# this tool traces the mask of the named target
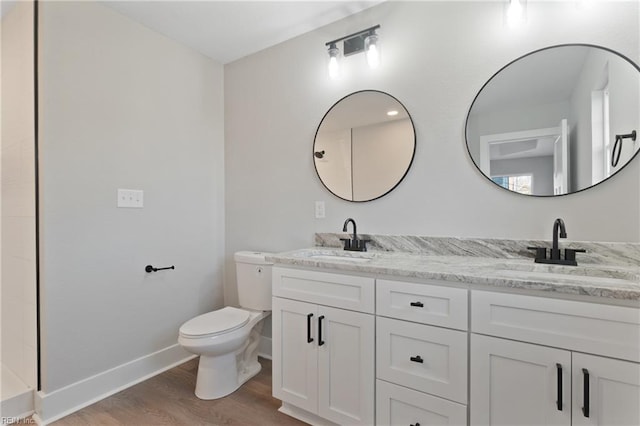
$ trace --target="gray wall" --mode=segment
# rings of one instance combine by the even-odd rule
[[[223,66],[154,32],[95,2],[41,2],[40,123],[41,228],[43,389],[46,393],[177,343],[177,330],[185,320],[223,305],[222,277],[224,240]],[[116,188],[144,189],[144,209],[116,208]],[[175,270],[146,275],[144,268],[148,263],[157,266],[175,265]]]
[[[464,140],[464,127],[467,111],[478,90],[500,67],[523,54],[547,46],[578,41],[611,47],[638,62],[640,49],[636,30],[639,12],[637,2],[596,3],[593,9],[579,10],[573,3],[529,2],[527,26],[515,32],[504,27],[502,2],[389,2],[225,66],[226,267],[226,294],[229,304],[236,301],[232,252],[243,249],[282,251],[313,245],[313,232],[338,232],[346,217],[355,217],[360,233],[519,238],[550,238],[553,219],[564,217],[571,240],[640,241],[639,160],[597,188],[558,198],[528,197],[507,192],[488,182],[469,160]],[[313,134],[325,112],[341,97],[361,89],[379,89],[394,95],[405,105],[416,124],[417,146],[414,164],[403,182],[387,196],[369,203],[348,203],[326,192],[313,170],[312,155]],[[381,24],[382,66],[376,71],[367,70],[363,54],[345,58],[342,80],[328,80],[325,42],[375,24]],[[326,201],[326,219],[314,219],[314,203],[317,199]],[[617,220],[609,220],[609,206],[615,206]]]
[[[504,160],[497,160],[491,161],[491,173],[493,176],[508,175],[517,175],[531,173],[533,177],[533,186],[532,191],[537,195],[553,195],[554,190],[553,185],[553,156],[546,156],[542,157],[533,157]]]

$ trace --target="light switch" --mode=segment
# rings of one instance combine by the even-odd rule
[[[119,189],[117,191],[117,207],[124,208],[143,208],[143,190]]]
[[[320,219],[324,219],[325,217],[325,202],[323,201],[316,201],[315,204],[315,218]]]

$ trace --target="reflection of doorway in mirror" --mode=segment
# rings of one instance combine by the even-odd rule
[[[480,136],[480,170],[494,181],[494,177],[531,175],[531,182],[535,182],[535,188],[531,185],[531,194],[543,196],[565,194],[569,192],[569,128],[567,119],[562,119],[557,127],[536,129]]]

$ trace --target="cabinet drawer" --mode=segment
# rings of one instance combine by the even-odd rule
[[[468,344],[466,332],[446,329],[402,321],[378,317],[376,321],[376,357],[377,361],[376,368],[378,378],[462,403],[467,402],[467,350]]]
[[[466,406],[429,395],[379,380],[377,380],[376,387],[377,392],[376,405],[376,424],[380,426],[387,425],[446,425],[459,426],[467,424],[467,411]]]
[[[463,330],[468,330],[468,298],[466,289],[384,280],[378,279],[376,283],[376,306],[378,315]]]
[[[273,267],[272,295],[351,310],[369,313],[374,313],[374,279],[370,278],[330,273],[286,268]]]
[[[491,335],[567,349],[636,361],[640,361],[640,309],[531,296],[477,291],[472,291],[472,332]]]

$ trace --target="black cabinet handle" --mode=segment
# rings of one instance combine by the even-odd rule
[[[562,412],[563,406],[563,379],[562,374],[563,372],[562,365],[558,363],[556,363],[557,373],[557,409]]]
[[[322,339],[322,321],[325,317],[324,315],[320,315],[318,319],[318,345],[320,346],[324,345],[325,342]]]
[[[590,413],[590,409],[589,404],[590,406],[589,385],[589,373],[587,369],[583,368],[582,370],[583,376],[583,405],[582,410],[584,417],[589,418]]]
[[[414,423],[416,424],[410,424],[410,426],[421,426],[419,422]]]
[[[412,302],[411,301],[410,306],[417,307],[424,307],[424,304],[423,303],[418,301],[419,302]]]
[[[418,356],[412,357],[410,357],[410,361],[416,362],[419,363],[423,363],[424,361],[419,355]]]
[[[311,313],[307,315],[307,342],[310,343],[314,341],[314,340],[311,336],[311,322],[313,315],[313,313]]]

